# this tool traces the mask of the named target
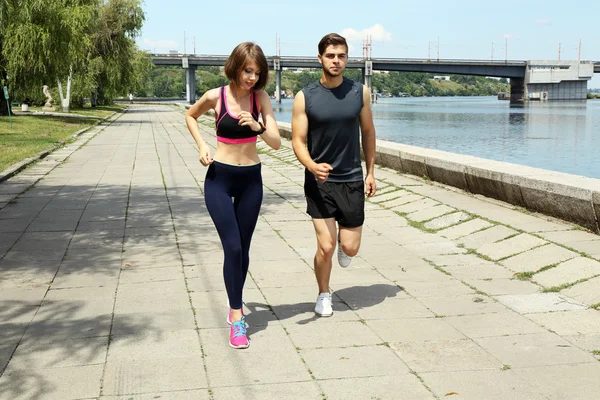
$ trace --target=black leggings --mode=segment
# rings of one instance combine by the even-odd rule
[[[218,232],[224,252],[224,261],[223,272],[225,284],[231,308],[239,310],[242,306],[242,293],[249,266],[249,253],[252,236],[259,216],[263,195],[261,164],[246,166],[236,166],[213,161],[207,172],[204,187],[205,203]]]

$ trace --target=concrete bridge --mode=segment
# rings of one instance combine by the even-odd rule
[[[600,73],[600,62],[586,61],[559,61],[487,60],[451,59],[381,58],[366,60],[362,58],[349,58],[347,68],[361,68],[364,83],[371,87],[371,78],[374,71],[424,72],[429,73],[487,76],[506,78],[510,79],[511,89],[511,101],[523,101],[531,99],[550,100],[582,100],[586,98],[587,88],[587,81],[591,79],[594,73]],[[223,66],[229,56],[224,55],[193,55],[171,54],[153,54],[154,65],[180,65],[186,69],[186,100],[192,104],[195,100],[195,71],[198,66]],[[281,72],[283,68],[321,68],[316,57],[276,56],[268,56],[267,60],[270,68],[276,70],[276,100],[280,103]]]

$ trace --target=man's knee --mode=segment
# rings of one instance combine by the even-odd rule
[[[335,249],[335,241],[333,240],[320,240],[318,243],[318,253],[323,257],[327,259],[331,259],[333,256]]]
[[[344,253],[348,256],[352,257],[356,256],[359,250],[360,244],[360,242],[352,242],[348,243],[340,243],[341,246]]]

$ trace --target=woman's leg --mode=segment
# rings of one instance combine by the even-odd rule
[[[247,185],[244,191],[235,200],[234,207],[241,240],[242,254],[242,266],[243,282],[245,283],[249,266],[249,254],[252,238],[258,219],[263,198],[263,191],[262,178],[260,173],[260,169],[254,169],[248,177]]]
[[[213,179],[209,178],[210,170],[204,185],[205,191],[205,202],[210,215],[218,232],[224,252],[224,259],[223,272],[225,284],[229,300],[230,307],[235,310],[241,309],[242,305],[242,292],[244,279],[242,249],[242,244],[233,204],[232,199],[228,192],[225,184],[218,179]],[[240,319],[234,317],[234,321]]]

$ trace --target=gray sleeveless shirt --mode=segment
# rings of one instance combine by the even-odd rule
[[[310,84],[303,89],[305,100],[305,108],[308,119],[308,129],[307,146],[312,159],[318,163],[329,163],[333,168],[329,175],[328,182],[350,182],[361,181],[363,177],[360,155],[360,130],[359,115],[363,105],[363,84],[345,78],[340,86],[330,89],[325,87],[318,81]],[[314,177],[310,172],[306,171],[307,178]]]

